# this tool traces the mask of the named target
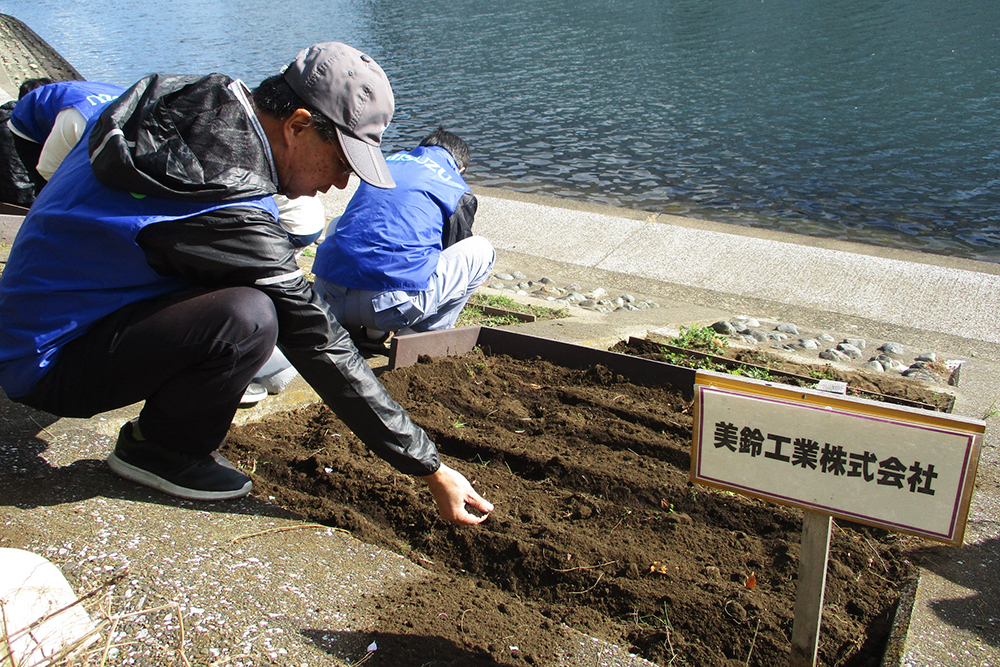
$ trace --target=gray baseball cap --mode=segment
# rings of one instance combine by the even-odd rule
[[[325,42],[303,49],[281,74],[296,94],[335,124],[347,161],[361,179],[376,187],[391,188],[395,185],[380,149],[382,134],[390,123],[394,110],[394,97],[387,77],[382,69],[371,57],[348,45],[338,42]]]

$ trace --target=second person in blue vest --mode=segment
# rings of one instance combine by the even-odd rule
[[[414,150],[393,154],[385,160],[397,186],[393,189],[376,188],[362,182],[332,232],[319,246],[313,268],[316,288],[340,323],[350,331],[360,347],[380,347],[391,333],[402,334],[452,328],[470,295],[489,278],[496,254],[488,239],[471,233],[478,202],[463,178],[471,157],[466,141],[440,128],[424,138]]]
[[[125,90],[113,84],[75,80],[48,83],[22,94],[7,124],[14,135],[18,153],[38,191],[50,179],[59,165],[83,135],[88,121],[102,110]]]

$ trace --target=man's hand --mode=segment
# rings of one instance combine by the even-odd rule
[[[493,505],[481,497],[462,474],[446,466],[442,463],[437,471],[431,475],[422,477],[428,484],[429,489],[438,507],[441,517],[448,521],[458,525],[475,525],[483,522],[493,510]],[[469,512],[466,504],[484,514],[477,516]]]

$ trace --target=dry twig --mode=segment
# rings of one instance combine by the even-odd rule
[[[760,623],[760,618],[758,617],[754,635],[752,639],[751,645],[745,662],[745,667],[749,665],[752,654],[758,634]]]
[[[612,528],[610,529],[609,534],[613,533],[622,523],[628,516],[632,514],[632,510],[627,510],[626,512]]]
[[[231,542],[236,542],[240,540],[272,533],[312,528],[317,528],[350,534],[350,532],[344,529],[317,524],[303,524],[299,525],[294,525],[271,528],[256,532],[242,535],[232,538]]]
[[[253,657],[249,654],[237,654],[239,655],[227,656],[215,661],[210,664],[209,667],[221,667],[221,666],[239,659],[248,658]]]
[[[464,632],[464,616],[468,613],[474,610],[472,609],[467,609],[462,611],[460,618],[460,630],[463,634]]]
[[[184,652],[184,644],[186,640],[183,617],[180,606],[177,601],[151,608],[144,608],[133,612],[113,614],[110,610],[110,594],[103,601],[98,603],[98,610],[104,617],[96,621],[94,629],[72,645],[63,647],[58,653],[44,657],[44,661],[33,667],[76,667],[95,664],[104,667],[112,660],[111,650],[135,644],[137,642],[121,643],[113,643],[114,637],[121,622],[129,618],[150,614],[170,609],[177,612],[180,626],[180,632],[178,652],[184,666],[189,667],[193,665]],[[26,628],[11,635],[5,634],[0,637],[0,643],[9,642],[22,635],[30,632],[41,624],[90,598],[102,592],[106,592],[128,574],[124,570],[93,590],[81,596],[73,603],[42,617]],[[93,649],[84,650],[102,630],[106,635],[106,640]]]
[[[9,652],[11,644],[25,635],[29,635],[43,624],[77,606],[82,605],[83,601],[91,598],[115,585],[126,576],[127,572],[121,572],[113,577],[103,584],[80,596],[71,603],[40,617],[25,627],[11,634],[7,625],[6,614],[3,614],[3,633],[0,637]],[[60,659],[60,655],[70,656],[88,643],[91,637],[99,632],[99,627],[92,631],[71,646],[67,647],[57,655],[55,659]]]
[[[567,594],[576,595],[581,595],[586,593],[594,589],[599,583],[605,574],[602,572],[592,586],[584,590],[580,591],[571,591]]]
[[[46,427],[41,424],[30,415],[27,415],[30,420],[44,432],[48,435],[54,440],[57,440],[65,437],[65,434],[56,435]]]
[[[179,632],[180,634],[178,651],[181,659],[186,667],[191,667],[191,663],[187,658],[184,652],[184,643],[185,637],[183,617],[180,607],[177,603],[174,603],[177,608],[178,619],[179,623]]]
[[[557,569],[551,568],[554,572],[565,573],[581,570],[586,570],[595,569],[616,564],[620,561],[615,561],[611,561],[597,565],[587,566],[582,566],[566,569]]]
[[[864,539],[865,543],[872,551],[881,563],[883,568],[885,572],[888,572],[888,568],[885,562],[882,558],[878,551],[871,543],[867,538]]]
[[[357,661],[353,663],[351,663],[351,667],[357,667],[365,663],[371,659],[374,654],[374,651],[368,651],[366,655]]]

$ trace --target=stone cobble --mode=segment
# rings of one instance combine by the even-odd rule
[[[957,384],[959,370],[964,360],[940,360],[938,352],[910,350],[898,341],[871,342],[863,338],[846,337],[840,338],[828,332],[820,332],[809,335],[800,334],[800,327],[790,322],[763,323],[752,317],[739,316],[728,320],[721,320],[710,325],[714,331],[731,339],[750,346],[765,345],[774,350],[795,353],[825,361],[854,365],[867,372],[876,373],[896,373],[902,376],[932,383]]]
[[[542,277],[536,280],[529,280],[525,274],[519,271],[508,273],[495,273],[487,286],[492,289],[510,291],[522,296],[532,296],[549,302],[555,307],[578,307],[606,314],[621,310],[632,311],[658,308],[659,304],[651,300],[637,300],[634,296],[627,293],[612,297],[608,291],[602,287],[586,290],[577,283],[571,283],[559,288],[553,279]]]
[[[739,315],[707,325],[736,345],[767,348],[776,352],[793,354],[804,362],[834,363],[871,373],[890,373],[934,384],[957,385],[961,366],[964,360],[947,358],[940,352],[913,349],[899,341],[873,341],[862,338],[838,335],[828,331],[807,332],[803,327],[792,322],[774,321]],[[641,300],[627,293],[614,296],[602,286],[585,288],[575,281],[560,287],[549,277],[531,279],[522,271],[495,272],[485,286],[492,289],[545,300],[554,307],[570,308],[574,307],[606,314],[622,311],[634,311],[660,307],[656,301],[649,299]]]

